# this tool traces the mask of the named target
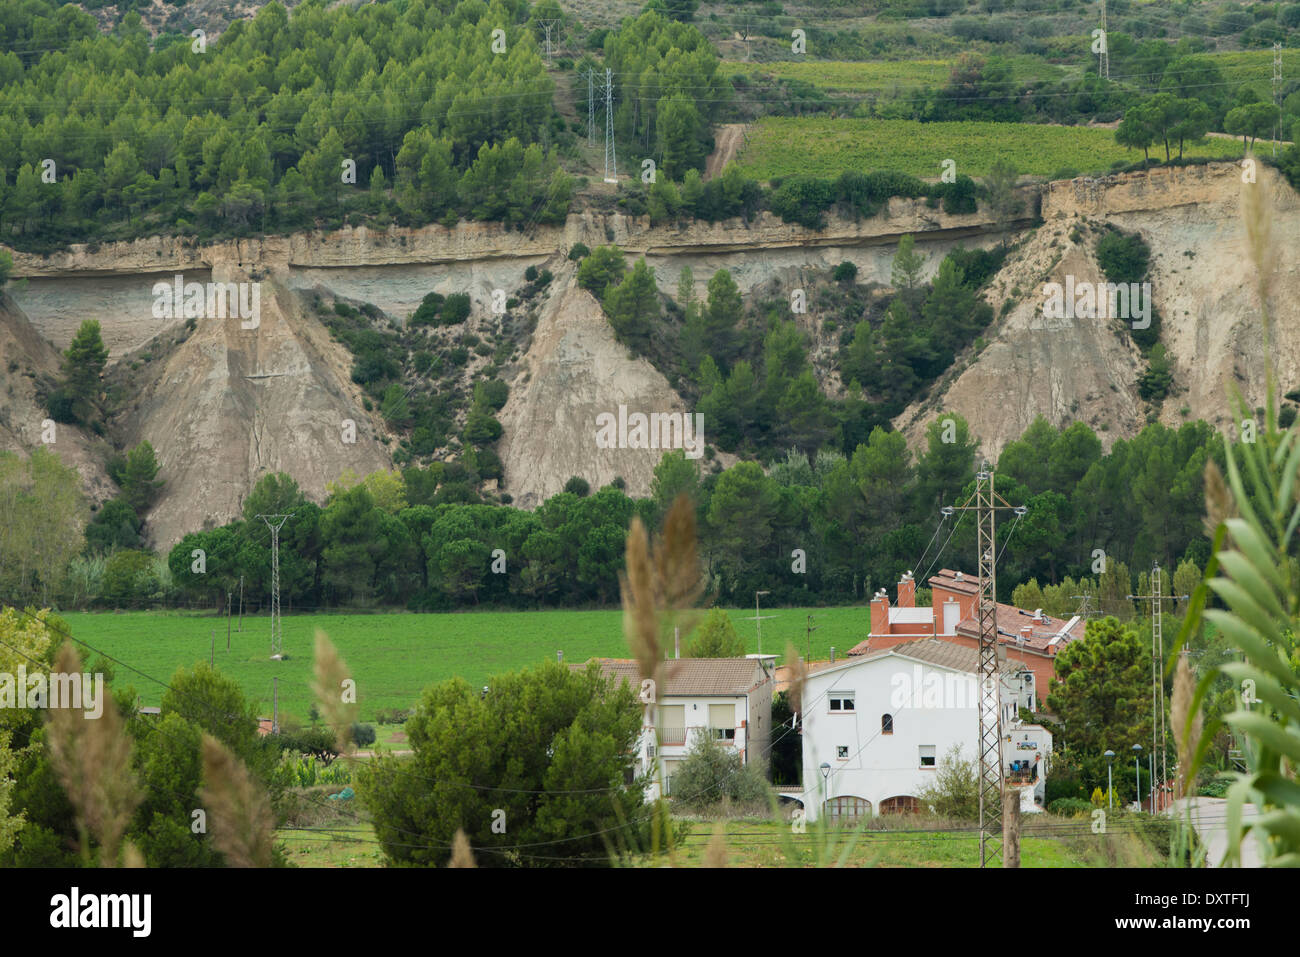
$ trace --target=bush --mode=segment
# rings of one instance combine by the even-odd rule
[[[1115,283],[1141,282],[1146,276],[1151,252],[1140,236],[1112,230],[1105,233],[1096,243],[1095,252],[1098,263],[1109,281]]]
[[[754,762],[742,765],[740,753],[717,742],[705,728],[693,732],[690,749],[672,779],[672,797],[674,804],[689,810],[702,811],[728,802],[745,808],[765,807],[768,786],[761,765]]]
[[[590,484],[584,479],[578,476],[572,476],[566,483],[563,490],[566,493],[570,493],[582,497],[586,497],[590,491]]]
[[[1071,817],[1083,815],[1090,815],[1094,808],[1091,801],[1078,798],[1060,798],[1049,803],[1047,807],[1048,812],[1055,815],[1065,817]]]
[[[833,270],[833,280],[842,282],[847,281],[851,282],[855,279],[858,271],[856,265],[849,261],[843,261]]]
[[[978,773],[974,759],[963,759],[959,745],[953,745],[939,762],[933,781],[918,791],[918,800],[933,813],[941,817],[965,820],[977,820],[979,812]]]
[[[569,261],[579,261],[590,254],[590,248],[583,243],[579,242],[572,247],[568,255]]]
[[[374,726],[370,724],[357,722],[352,725],[352,736],[356,745],[360,747],[371,745],[376,741],[376,732]]]

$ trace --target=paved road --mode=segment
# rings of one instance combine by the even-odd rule
[[[1220,867],[1227,849],[1226,798],[1196,797],[1176,802],[1170,812],[1182,818],[1186,815],[1185,805],[1191,803],[1191,820],[1207,850],[1207,865],[1213,867]],[[1261,858],[1257,841],[1253,836],[1248,835],[1241,848],[1242,867],[1261,868]],[[1251,819],[1258,816],[1258,810],[1252,805],[1247,805],[1244,810],[1244,819]]]

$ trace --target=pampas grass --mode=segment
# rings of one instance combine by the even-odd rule
[[[1171,699],[1171,720],[1177,754],[1177,776],[1175,786],[1175,799],[1182,798],[1189,793],[1195,781],[1189,777],[1194,764],[1194,750],[1202,734],[1203,718],[1199,707],[1193,708],[1196,685],[1196,680],[1185,655],[1180,655],[1175,675]]]
[[[271,862],[272,840],[272,819],[269,802],[265,793],[238,758],[223,743],[205,733],[202,740],[203,786],[198,793],[208,817],[211,841],[231,867],[269,867]]]
[[[335,734],[337,749],[341,755],[350,756],[352,749],[353,725],[357,719],[358,707],[355,700],[355,688],[345,663],[325,633],[318,629],[315,633],[314,672],[315,677],[312,688],[320,712]],[[345,696],[351,690],[352,701],[346,701]]]
[[[680,495],[665,517],[663,534],[659,542],[652,548],[648,533],[639,519],[633,518],[627,539],[625,570],[620,576],[620,589],[624,611],[624,630],[630,649],[637,660],[641,677],[658,682],[667,635],[680,628],[683,640],[699,619],[693,607],[705,588],[697,554],[694,508],[686,495]]]
[[[99,719],[89,719],[80,707],[55,707],[52,697],[48,713],[47,736],[50,762],[74,809],[83,860],[89,864],[91,837],[99,845],[100,865],[111,868],[117,864],[122,837],[142,797],[131,764],[131,744],[113,698],[107,696]],[[71,642],[65,642],[57,654],[54,674],[82,674],[82,662]],[[128,845],[126,857],[129,867],[140,856]]]
[[[463,830],[458,828],[453,839],[452,852],[448,868],[476,868],[477,866],[467,837]]]

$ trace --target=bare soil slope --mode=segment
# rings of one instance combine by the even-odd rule
[[[273,280],[262,282],[260,327],[243,331],[239,318],[199,320],[192,334],[162,358],[142,366],[129,381],[134,397],[117,428],[129,445],[146,438],[155,446],[166,486],[148,518],[149,535],[157,545],[168,546],[189,531],[226,522],[238,514],[245,496],[262,475],[282,470],[295,478],[309,497],[322,501],[326,485],[348,468],[362,474],[391,466],[391,459],[378,438],[381,432],[362,407],[359,390],[349,379],[350,356],[304,308],[297,295]],[[217,281],[247,281],[250,276],[231,267],[213,269]],[[355,443],[345,442],[345,420],[356,423]],[[128,361],[116,366],[118,375],[131,376]]]
[[[648,496],[655,466],[663,453],[656,449],[598,449],[596,442],[596,416],[605,411],[617,415],[620,403],[630,412],[687,412],[684,402],[648,360],[630,357],[628,350],[617,342],[598,302],[575,282],[576,268],[569,263],[555,276],[551,298],[543,308],[529,348],[511,385],[509,398],[499,417],[505,431],[499,450],[505,470],[505,487],[517,505],[531,508],[560,491],[573,474],[585,478],[594,489],[621,475],[631,496]]]
[[[106,442],[75,425],[49,423],[47,412],[38,396],[38,389],[51,387],[60,374],[60,357],[57,351],[39,335],[20,308],[5,293],[0,294],[0,450],[28,454],[41,444],[58,455],[65,465],[76,467],[82,477],[84,489],[92,502],[97,504],[114,495],[115,487],[107,476],[104,465],[110,450]],[[54,442],[43,441],[52,434]]]

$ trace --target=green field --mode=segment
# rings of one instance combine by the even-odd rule
[[[503,612],[292,615],[283,620],[283,647],[288,659],[277,663],[269,659],[269,617],[245,618],[243,632],[234,631],[227,651],[225,617],[160,612],[72,613],[65,615],[75,638],[123,663],[113,666],[118,684],[133,685],[145,705],[159,705],[164,689],[159,682],[168,681],[176,670],[208,659],[211,640],[215,639],[216,666],[239,682],[248,700],[257,702],[261,714],[270,715],[273,679],[279,677],[280,712],[305,719],[311,703],[312,646],[315,629],[326,631],[356,678],[361,718],[370,721],[378,709],[405,708],[415,704],[426,685],[456,676],[481,685],[490,675],[553,659],[562,650],[565,662],[582,662],[593,656],[628,657],[620,610]],[[763,621],[763,651],[780,654],[790,639],[804,653],[807,615],[814,615],[813,657],[826,657],[833,645],[841,655],[869,633],[869,610],[865,607],[761,610],[774,618]],[[757,649],[752,609],[729,612],[750,653]],[[81,646],[82,655],[93,660],[96,654]]]
[[[950,59],[917,59],[890,61],[832,61],[798,60],[758,63],[739,61],[722,61],[720,70],[725,77],[737,74],[769,75],[784,79],[802,80],[826,91],[842,93],[889,92],[893,88],[941,87],[946,83],[955,61]],[[1064,75],[1064,69],[1033,56],[1022,55],[1008,58],[1014,79],[1021,81],[1055,78]]]
[[[885,823],[893,828],[866,830],[854,837],[853,828],[838,829],[823,837],[811,826],[802,834],[793,834],[788,821],[748,818],[722,822],[728,867],[804,867],[836,861],[846,852],[845,867],[978,867],[980,839],[971,828],[947,832],[927,818],[904,818]],[[1113,866],[1117,859],[1129,866],[1159,866],[1163,861],[1152,850],[1123,829],[1099,841],[1079,821],[1039,815],[1026,822],[1021,845],[1022,866],[1045,868]],[[336,820],[317,823],[311,830],[282,827],[274,835],[291,861],[302,867],[384,867],[384,858],[373,829],[362,813],[341,810]],[[714,826],[713,821],[690,821],[688,833],[671,860],[678,867],[702,867]],[[661,866],[668,858],[646,854],[630,862],[641,866]]]
[[[1251,83],[1258,87],[1261,93],[1267,94],[1271,88],[1273,69],[1273,50],[1259,50],[1221,52],[1200,55],[1213,61],[1220,69],[1224,82],[1235,86],[1242,83]],[[1294,76],[1296,70],[1300,68],[1300,50],[1284,48],[1281,53],[1284,76]]]
[[[1023,175],[1051,176],[1066,168],[1083,174],[1106,172],[1117,162],[1130,163],[1142,160],[1142,153],[1116,146],[1112,129],[984,122],[922,122],[903,120],[800,118],[764,118],[752,127],[736,162],[744,174],[762,180],[799,174],[832,178],[845,170],[896,170],[926,179],[937,179],[944,159],[955,159],[958,173],[978,177],[986,174],[995,159],[1009,159]],[[1183,155],[1202,157],[1239,157],[1243,151],[1240,140],[1214,139],[1200,146],[1186,146]],[[1164,155],[1162,149],[1152,151],[1153,158]]]

